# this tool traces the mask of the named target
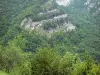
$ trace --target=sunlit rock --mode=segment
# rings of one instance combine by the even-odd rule
[[[67,29],[67,31],[72,31],[76,29],[74,28],[76,28],[73,24],[69,23]]]
[[[75,30],[76,27],[70,22],[66,20],[69,19],[67,17],[69,16],[66,14],[62,14],[64,15],[54,16],[53,18],[45,20],[43,20],[36,22],[32,21],[32,18],[29,17],[22,20],[21,25],[23,27],[26,29],[35,30],[40,30],[42,28],[42,30],[43,30],[46,32],[51,34],[52,33],[59,31],[59,30],[64,31],[71,31]],[[53,22],[57,23],[57,27],[55,28],[50,28],[47,30],[45,30],[41,27],[44,25],[42,24],[47,23],[49,22]]]
[[[24,18],[21,23],[21,27],[26,24],[24,23],[27,22],[27,18]]]
[[[59,19],[68,17],[67,16],[67,14],[62,14],[64,15],[60,15],[53,18],[55,19]]]
[[[70,2],[70,0],[56,0],[56,3],[61,6],[68,6]]]
[[[58,8],[51,9],[50,7],[50,10],[42,11],[39,13],[37,13],[37,16],[41,17],[40,18],[44,16],[46,16],[44,18],[38,21],[33,21],[31,17],[27,17],[23,19],[21,23],[21,27],[25,27],[24,28],[29,30],[32,31],[33,30],[37,32],[37,31],[41,33],[41,34],[45,34],[44,33],[48,35],[52,33],[59,32],[60,31],[64,32],[68,32],[72,31],[76,29],[76,25],[75,27],[69,20],[68,15],[69,14],[61,12]],[[67,6],[68,5],[70,0],[56,0],[56,2],[58,5]],[[43,5],[47,5],[45,7],[47,10],[49,5],[48,3],[50,3],[51,0],[48,2],[45,2],[47,3]],[[47,25],[47,29],[44,28],[44,25]],[[53,27],[54,24],[56,26]],[[51,26],[49,26],[50,24]]]

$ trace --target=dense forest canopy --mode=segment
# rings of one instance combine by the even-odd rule
[[[100,0],[49,0],[0,0],[0,75],[100,75]]]

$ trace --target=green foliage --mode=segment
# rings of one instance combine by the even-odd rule
[[[45,30],[49,30],[51,28],[56,28],[57,27],[57,23],[52,21],[48,21],[48,22],[43,23],[43,27]]]
[[[30,62],[28,62],[27,60],[23,62],[19,65],[19,64],[12,69],[10,73],[10,75],[31,75],[31,69]]]
[[[36,51],[38,52],[31,54],[33,53],[24,52],[23,53],[22,48],[25,47],[20,45],[25,43],[25,42],[22,38],[20,34],[18,37],[13,40],[9,42],[8,46],[5,48],[1,46],[0,49],[0,70],[3,70],[7,72],[11,75],[42,75],[40,74],[45,75],[65,75],[63,74],[72,75],[85,75],[83,74],[89,75],[93,74],[97,75],[100,74],[99,69],[100,71],[100,66],[96,64],[92,61],[91,60],[89,57],[84,57],[87,58],[83,61],[81,61],[81,60],[78,56],[78,55],[70,53],[71,52],[66,52],[66,54],[62,56],[57,52],[58,51],[50,48],[42,48],[38,50],[40,51]]]
[[[51,0],[9,0],[11,1],[5,0],[1,0],[0,3],[0,7],[3,9],[0,9],[0,75],[50,75],[100,75],[100,65],[98,64],[100,60],[100,15],[99,17],[100,11],[99,12],[98,9],[100,5],[98,0],[91,0],[91,3],[94,3],[95,7],[91,8],[89,12],[88,13],[87,8],[88,7],[83,4],[88,0],[72,0],[72,2],[67,8],[54,5],[51,2],[46,4],[44,3],[49,1]],[[76,31],[74,32],[59,32],[55,33],[48,38],[48,37],[39,33],[34,31],[30,32],[28,32],[20,28],[19,26],[22,19],[29,16],[32,17],[33,21],[40,21],[46,19],[52,18],[53,17],[65,13],[69,14],[68,15],[68,20],[72,22],[76,27]],[[43,27],[45,30],[54,29],[57,27],[57,22],[53,21],[49,21],[49,22],[44,23]],[[46,11],[54,9],[54,8],[58,8],[61,12],[59,13],[48,15]],[[88,56],[83,57],[83,54],[86,52],[84,51],[88,52]],[[41,12],[45,13],[44,15],[39,15],[40,11]],[[59,22],[61,26],[63,21],[62,19]],[[90,58],[91,57],[95,60],[97,60],[96,63]],[[10,24],[12,25],[14,26],[10,26]],[[96,13],[95,15],[93,14]]]
[[[25,39],[22,38],[20,34],[16,39],[10,41],[6,47],[5,48],[1,46],[0,49],[0,57],[1,55],[0,60],[0,69],[3,70],[7,71],[8,72],[14,67],[17,65],[23,63],[21,62],[25,60],[25,58],[23,57],[27,56],[23,54],[25,54],[22,50],[25,46]]]
[[[21,28],[18,26],[12,26],[14,27],[10,27],[10,30],[9,28],[5,36],[3,36],[3,38],[1,40],[3,46],[6,46],[9,41],[9,40],[13,40],[16,36],[17,38],[18,33],[19,35],[21,31]]]
[[[33,31],[32,33],[27,32],[23,33],[23,35],[27,41],[26,42],[26,43],[24,51],[28,52],[32,51],[30,52],[36,52],[37,49],[42,47],[46,47],[48,45],[47,40],[48,40],[47,37],[44,36],[40,34]]]
[[[58,67],[60,74],[60,75],[67,74],[65,75],[70,75],[72,71],[73,65],[76,64],[77,60],[77,56],[72,54],[68,52],[60,59]]]
[[[87,64],[87,62],[80,62],[82,63],[78,63],[74,65],[74,69],[72,73],[72,75],[99,75],[100,74],[99,69],[100,71],[99,65],[97,65],[93,63]],[[91,65],[90,66],[90,64],[91,64]],[[89,67],[90,67],[90,68],[89,69]]]
[[[43,49],[42,49],[37,52],[34,57],[32,61],[32,74],[37,75],[42,75],[40,74],[45,75],[92,75],[90,74],[96,75],[100,74],[99,69],[100,71],[100,68],[95,63],[90,60],[90,58],[83,61],[80,60],[77,55],[67,52],[62,58],[56,51],[55,53],[55,50],[47,48]]]
[[[6,16],[4,16],[0,17],[1,22],[0,20],[0,37],[4,36],[7,32],[7,31],[9,24],[8,22],[7,24],[7,21]]]
[[[81,0],[83,1],[79,0],[73,0],[70,5],[66,8],[63,7],[61,8],[60,9],[68,14],[69,19],[77,28],[75,33],[73,34],[72,32],[70,35],[66,36],[69,40],[67,41],[71,41],[69,42],[71,46],[72,44],[76,49],[77,47],[77,51],[75,49],[75,52],[78,52],[81,56],[81,53],[84,53],[85,49],[86,50],[88,51],[91,56],[92,54],[92,56],[95,60],[99,61],[100,53],[99,49],[100,45],[99,47],[100,34],[99,36],[100,30],[100,23],[99,19],[100,21],[99,15],[97,16],[93,15],[93,13],[89,12],[88,7],[87,7],[84,5],[86,1],[87,0]],[[99,1],[98,0],[96,1],[92,0],[94,1],[94,5],[97,1],[98,4]],[[92,3],[93,3],[93,2],[89,2]],[[96,8],[97,10],[97,7]]]
[[[0,71],[0,75],[8,75],[8,74],[2,71]]]
[[[46,49],[42,49],[37,52],[34,59],[33,58],[32,65],[32,74],[37,75],[43,74],[41,75],[47,75],[51,74],[52,75],[56,74],[57,70],[56,72],[58,64],[60,57],[55,51],[51,49],[45,48]]]

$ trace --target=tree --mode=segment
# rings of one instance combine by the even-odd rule
[[[9,24],[7,22],[6,16],[2,16],[0,23],[0,37],[4,36],[6,34]]]

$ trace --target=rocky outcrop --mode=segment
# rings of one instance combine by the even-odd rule
[[[68,6],[70,2],[70,0],[56,0],[56,3],[59,5],[64,6]]]
[[[89,12],[92,11],[93,15],[96,16],[100,14],[100,0],[86,0],[88,1],[84,4],[86,5]],[[92,10],[96,9],[95,10],[95,11]]]
[[[23,19],[23,21],[21,23],[21,27],[25,27],[23,28],[33,30],[38,28],[42,25],[41,24],[40,22],[33,22],[31,17],[30,17]]]
[[[43,15],[47,16],[45,15],[51,16],[53,17],[48,17],[48,19],[46,19],[39,21],[33,21],[31,17],[27,17],[23,19],[21,23],[21,27],[25,27],[24,28],[32,31],[33,30],[40,31],[41,32],[45,32],[46,34],[50,34],[58,31],[62,31],[66,32],[67,31],[71,31],[75,30],[76,27],[68,20],[68,15],[67,14],[63,14],[61,13],[60,15],[60,10],[58,9],[51,9],[53,10],[49,10],[46,12],[41,12],[37,14],[39,15]],[[48,27],[51,27],[45,30],[43,27],[45,23],[46,25],[46,23],[49,24],[49,23],[52,24],[53,23],[57,25],[54,27],[55,28],[49,26],[48,24]],[[48,3],[47,1],[46,3]]]
[[[70,31],[75,30],[75,27],[71,22],[67,21],[67,14],[62,14],[64,15],[60,15],[53,18],[52,19],[44,20],[37,22],[32,21],[32,18],[30,17],[26,18],[21,22],[21,26],[24,27],[26,28],[24,29],[37,30],[40,28],[42,28],[43,24],[49,22],[56,22],[57,24],[57,28],[55,29],[51,29],[51,28],[47,31],[46,29],[46,31],[52,33],[61,28],[65,30],[66,28],[66,31]]]

